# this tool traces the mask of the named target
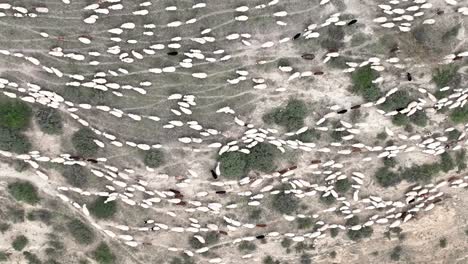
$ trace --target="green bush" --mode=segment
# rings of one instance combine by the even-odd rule
[[[249,252],[253,251],[257,248],[255,244],[251,242],[247,241],[241,241],[238,246],[238,250],[242,252]]]
[[[227,152],[219,157],[220,167],[221,174],[228,178],[241,178],[245,176],[247,172],[247,161],[248,155],[240,152]]]
[[[355,70],[352,75],[351,79],[353,84],[351,91],[363,97],[367,101],[375,101],[380,97],[381,93],[378,88],[372,81],[378,77],[377,73],[371,69],[370,65],[362,67]]]
[[[13,240],[12,245],[13,249],[15,249],[17,251],[21,251],[25,248],[29,241],[28,238],[23,235],[19,235],[21,236],[18,236]]]
[[[268,255],[268,257],[267,255],[264,259],[263,257],[262,263],[265,264],[280,264],[280,261],[278,260],[274,260],[273,257],[272,257]]]
[[[247,168],[265,172],[271,172],[277,168],[274,164],[275,157],[279,154],[279,150],[274,146],[270,144],[266,143],[260,143],[253,147],[247,159]]]
[[[69,231],[75,240],[76,241],[81,244],[91,244],[95,239],[95,235],[92,229],[90,228],[84,223],[78,219],[73,219],[67,223],[67,227]]]
[[[392,123],[397,126],[405,126],[409,124],[410,119],[406,115],[402,114],[398,114],[392,117]]]
[[[401,182],[401,178],[400,175],[389,170],[388,167],[383,167],[379,169],[375,172],[375,177],[378,183],[383,187],[395,186],[396,185]]]
[[[37,122],[39,127],[44,133],[51,134],[58,134],[62,133],[63,125],[61,116],[58,110],[50,107],[42,107],[36,111],[35,116]]]
[[[32,146],[28,138],[24,135],[18,130],[2,127],[0,127],[0,149],[6,151],[14,152],[15,153],[22,154],[26,153],[30,151]]]
[[[32,211],[27,214],[27,219],[30,221],[40,221],[46,224],[50,224],[51,222],[52,217],[53,217],[51,212],[47,210],[43,209],[38,209]]]
[[[396,246],[392,251],[390,255],[391,260],[395,261],[399,261],[400,259],[400,257],[402,250],[401,246]]]
[[[448,243],[447,244],[447,239],[445,238],[441,238],[439,241],[439,246],[442,248],[446,248]]]
[[[23,254],[28,261],[28,264],[42,264],[41,260],[40,260],[36,254],[28,252],[29,251],[24,251]]]
[[[321,202],[327,205],[331,205],[335,203],[336,202],[336,198],[332,195],[331,194],[325,197],[321,194],[320,198],[319,198]]]
[[[306,254],[302,254],[300,258],[300,264],[311,264],[312,262],[310,255]]]
[[[2,251],[0,251],[0,262],[4,262],[8,260],[9,256],[9,254]]]
[[[105,197],[98,197],[89,207],[89,212],[93,215],[98,218],[104,219],[112,217],[116,212],[117,210],[117,205],[115,201],[111,201],[106,203],[103,203],[108,199]]]
[[[380,105],[379,104],[379,108],[387,112],[393,111],[397,109],[406,107],[409,103],[413,100],[408,91],[404,90],[398,90],[387,98],[385,102]]]
[[[462,124],[468,123],[468,106],[466,105],[465,104],[462,108],[458,107],[452,110],[451,114],[450,112],[450,117],[453,122],[458,124],[459,123],[464,123]]]
[[[8,184],[8,189],[10,194],[18,201],[26,202],[27,203],[31,204],[35,204],[39,202],[39,197],[37,192],[36,187],[29,182],[25,181],[17,181],[12,183]]]
[[[344,179],[336,181],[335,186],[336,191],[343,194],[344,193],[345,193],[351,188],[351,184],[349,180],[347,179]]]
[[[466,151],[463,149],[462,149],[455,154],[455,158],[457,166],[459,171],[466,169],[467,166],[465,162],[466,158]]]
[[[423,127],[427,126],[428,118],[425,111],[416,111],[414,114],[409,117],[409,118],[411,121],[413,123],[418,126]]]
[[[98,246],[93,252],[94,259],[100,264],[114,264],[116,260],[116,258],[115,256],[106,243],[102,242],[98,245]]]
[[[339,229],[337,228],[334,228],[330,229],[330,234],[332,238],[337,236],[339,233]]]
[[[278,125],[283,126],[289,131],[296,130],[304,126],[304,119],[307,114],[307,108],[305,104],[302,100],[290,99],[287,104],[284,108],[278,108],[267,114],[263,118],[264,122],[268,124],[269,123],[275,123]]]
[[[292,194],[287,194],[282,191],[281,192],[277,194],[272,196],[272,204],[271,204],[273,209],[282,214],[291,214],[295,211],[297,210],[299,203],[298,199]],[[282,190],[284,190],[283,187]]]
[[[2,234],[10,229],[11,225],[9,223],[5,222],[1,222],[0,225],[0,231]]]
[[[89,171],[84,167],[79,165],[74,164],[76,165],[68,165],[63,168],[62,176],[64,177],[67,183],[75,187],[77,187],[81,188],[86,186],[88,182],[88,178],[90,177]]]
[[[164,163],[164,154],[161,150],[157,149],[151,149],[147,151],[145,151],[144,164],[149,167],[153,168],[157,168],[158,167]]]
[[[455,164],[451,156],[446,152],[444,152],[444,153],[440,155],[440,160],[441,158],[440,164],[440,168],[443,172],[447,172],[455,168]]]
[[[311,218],[305,217],[307,218],[298,218],[297,221],[298,229],[310,229],[313,224],[313,222]]]
[[[94,134],[92,130],[86,127],[79,129],[78,131],[74,133],[71,140],[74,147],[78,154],[87,157],[92,157],[96,155],[99,148],[94,142],[93,140],[95,139]]]
[[[397,163],[396,159],[392,158],[384,158],[383,160],[384,166],[388,168],[392,168],[396,166],[397,164]]]
[[[433,77],[432,79],[438,88],[442,88],[448,86],[450,86],[452,89],[457,88],[460,82],[460,78],[457,73],[458,69],[459,68],[453,65],[445,65],[436,69],[434,73],[433,72]],[[446,97],[446,95],[442,92],[438,94],[437,95],[437,91],[435,95],[438,98]],[[448,93],[450,93],[449,90]]]
[[[8,99],[3,97],[0,100],[0,126],[10,129],[15,130],[22,130],[28,127],[30,123],[32,113],[31,109],[28,104],[17,99]]]
[[[209,231],[204,235],[205,242],[204,244],[202,243],[196,238],[194,236],[190,237],[188,241],[191,247],[195,249],[199,249],[208,245],[210,245],[214,244],[219,241],[219,235],[217,232],[213,231]]]
[[[292,244],[292,240],[288,238],[283,238],[281,242],[281,246],[284,248],[289,248]]]
[[[449,141],[453,141],[458,139],[461,134],[461,132],[456,129],[453,130],[448,132],[446,136],[447,136]]]
[[[402,176],[405,179],[410,182],[417,182],[415,181],[427,182],[431,180],[433,176],[439,172],[440,170],[440,166],[438,163],[430,164],[417,165],[407,168],[403,171]]]
[[[361,239],[370,237],[372,235],[373,231],[372,227],[366,226],[364,227],[363,227],[359,230],[353,230],[349,229],[347,232],[347,235],[351,240],[356,241]]]

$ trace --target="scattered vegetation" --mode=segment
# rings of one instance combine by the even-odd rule
[[[54,108],[48,107],[41,107],[35,112],[35,116],[37,123],[39,127],[44,133],[51,134],[58,134],[62,133],[63,125],[61,116],[58,110]]]
[[[62,175],[65,179],[67,183],[75,187],[77,187],[81,188],[86,186],[88,182],[89,173],[88,171],[85,167],[78,165],[68,165],[70,166],[65,166],[63,169]]]
[[[115,256],[106,243],[102,242],[101,242],[93,252],[94,259],[100,264],[114,264],[116,260],[116,258]]]
[[[67,223],[67,227],[69,231],[75,240],[76,241],[81,244],[89,244],[93,242],[95,238],[95,235],[93,231],[84,223],[81,220],[77,219],[73,219]]]
[[[461,77],[457,74],[458,68],[454,65],[445,65],[438,68],[434,71],[432,80],[436,85],[438,89],[434,94],[436,98],[440,99],[446,97],[450,94],[452,89],[457,89],[461,81]],[[447,91],[440,91],[440,88],[447,87],[445,86],[449,86],[452,88]]]
[[[110,218],[116,213],[117,209],[117,205],[115,201],[111,201],[106,203],[103,203],[108,199],[105,197],[98,197],[94,202],[89,205],[89,212],[94,216],[98,218],[105,219]]]
[[[455,164],[452,158],[449,153],[445,152],[444,153],[440,155],[440,160],[441,158],[440,164],[440,168],[443,172],[447,172],[455,168]]]
[[[219,235],[218,233],[214,231],[209,231],[211,232],[207,232],[204,236],[205,242],[205,244],[201,243],[198,239],[193,236],[189,238],[189,241],[188,241],[191,247],[195,249],[199,249],[208,245],[210,245],[214,244],[219,241]]]
[[[31,204],[35,204],[39,202],[39,197],[37,192],[36,187],[29,182],[25,181],[15,181],[17,182],[10,183],[8,186],[9,193],[18,201],[20,201]]]
[[[255,244],[251,242],[247,241],[241,241],[238,246],[238,250],[242,252],[249,252],[253,251],[257,248]]]
[[[391,171],[386,167],[381,167],[383,168],[378,169],[375,174],[375,177],[378,183],[383,187],[387,187],[394,186],[401,182],[402,179],[401,179],[400,175],[396,173]]]
[[[13,240],[12,245],[13,249],[15,249],[17,251],[21,251],[25,248],[29,241],[28,238],[23,235],[19,235],[21,236],[18,236]]]
[[[9,254],[4,252],[5,251],[0,251],[0,262],[4,262],[8,260],[9,258]]]
[[[38,257],[37,255],[28,251],[24,251],[23,254],[26,259],[28,262],[28,264],[42,264],[42,262]]]
[[[274,260],[273,257],[269,256],[267,256],[264,258],[263,259],[262,263],[265,264],[280,264],[280,261],[278,260]]]
[[[149,167],[153,168],[157,168],[158,167],[164,163],[164,154],[161,150],[157,149],[151,149],[147,151],[145,151],[144,164]]]
[[[367,101],[375,101],[380,97],[381,93],[378,88],[372,81],[378,77],[377,73],[368,65],[363,67],[358,68],[352,75],[351,77],[353,85],[351,90],[352,92],[361,96]]]
[[[313,222],[311,218],[306,217],[304,218],[298,218],[297,221],[298,229],[310,229],[313,224]]]
[[[83,127],[73,134],[72,139],[72,143],[75,149],[79,155],[86,157],[91,157],[95,156],[99,148],[94,142],[93,140],[95,139],[94,134],[91,129],[87,128],[88,127]]]
[[[290,99],[287,104],[284,108],[277,108],[270,112],[266,114],[263,118],[264,122],[269,124],[274,123],[278,125],[283,126],[289,131],[296,130],[304,126],[304,119],[307,114],[307,108],[305,104],[302,100],[294,99]]]
[[[300,264],[311,264],[312,262],[310,255],[306,254],[302,254],[300,258]]]
[[[453,122],[458,124],[459,123],[464,123],[462,124],[468,123],[468,106],[466,105],[462,106],[464,107],[458,107],[452,110],[451,114],[450,112],[450,117]]]
[[[27,219],[30,221],[40,221],[46,224],[50,224],[51,222],[52,217],[53,217],[51,212],[47,210],[43,209],[38,209],[32,211],[27,214]]]
[[[446,248],[448,243],[447,240],[447,238],[441,238],[439,241],[439,246],[442,248]]]
[[[349,180],[347,179],[344,179],[336,181],[335,186],[336,191],[343,194],[344,193],[345,193],[351,188],[351,184]]]
[[[356,241],[361,239],[370,237],[372,235],[373,231],[372,227],[368,226],[364,226],[359,230],[354,230],[348,229],[347,234],[347,235],[351,240]],[[346,223],[345,225],[349,227],[359,224],[359,220],[358,216],[354,216],[351,218],[347,219]]]
[[[402,250],[402,247],[400,246],[396,246],[392,251],[390,255],[391,260],[395,261],[399,261],[400,259],[401,254]]]

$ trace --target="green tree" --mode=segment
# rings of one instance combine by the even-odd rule
[[[78,219],[73,219],[68,222],[67,225],[68,230],[76,241],[81,244],[91,244],[95,239],[95,235],[92,229],[88,227],[85,223]]]
[[[274,146],[270,144],[266,143],[260,143],[252,148],[247,160],[247,168],[265,172],[270,172],[274,171],[276,167],[274,164],[275,157],[279,154],[279,150]]]
[[[117,205],[115,201],[111,201],[106,203],[103,203],[108,199],[105,197],[98,197],[94,202],[90,204],[89,208],[89,212],[93,215],[98,218],[105,219],[110,218],[116,213],[117,209]]]
[[[234,151],[236,152],[229,152],[225,153],[219,157],[220,167],[221,174],[228,178],[241,178],[245,176],[247,172],[247,161],[248,155],[240,152]]]
[[[92,157],[96,155],[99,148],[94,142],[95,137],[93,131],[87,127],[83,127],[73,134],[72,139],[72,143],[74,147],[78,154],[87,157]]]
[[[10,194],[18,201],[26,202],[27,203],[31,204],[35,204],[39,202],[39,197],[37,192],[36,187],[29,182],[25,181],[17,181],[12,183],[8,184],[8,189]]]
[[[2,96],[0,99],[0,126],[11,129],[16,130],[20,130],[24,129],[29,126],[32,114],[31,109],[28,104],[17,99],[7,99]]]

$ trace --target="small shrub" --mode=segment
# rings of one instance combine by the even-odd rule
[[[323,197],[325,196],[322,196],[319,198],[321,202],[322,202],[327,205],[331,205],[335,203],[336,202],[336,198],[332,195],[330,193],[330,195]]]
[[[28,264],[42,264],[42,262],[38,257],[36,254],[31,253],[27,251],[24,251],[23,254],[28,261]]]
[[[400,259],[402,249],[401,246],[396,246],[392,251],[390,255],[391,260],[395,261],[399,261]]]
[[[94,134],[91,129],[90,129],[86,127],[79,129],[78,131],[74,133],[71,140],[74,147],[78,154],[87,157],[92,157],[96,155],[99,148],[94,142],[95,137]]]
[[[458,124],[459,123],[468,123],[468,106],[466,105],[462,107],[458,107],[452,110],[451,114],[450,112],[450,117],[453,122]]]
[[[433,164],[429,164],[417,165],[411,167],[404,170],[402,174],[402,177],[408,181],[413,182],[419,181],[423,182],[427,182],[432,179],[432,177],[440,171],[440,166],[437,162]]]
[[[58,110],[50,107],[42,107],[36,111],[35,116],[37,122],[40,129],[44,132],[48,134],[58,134],[62,133],[63,126],[62,123],[62,119]]]
[[[39,197],[37,192],[36,187],[29,182],[25,181],[18,181],[16,182],[10,183],[8,186],[9,193],[18,201],[26,202],[27,203],[31,204],[35,204],[39,202]]]
[[[103,203],[108,199],[104,197],[98,197],[89,207],[89,212],[93,215],[98,218],[105,219],[110,218],[116,213],[117,209],[117,205],[115,201],[111,201],[106,203]]]
[[[337,228],[334,228],[330,229],[330,234],[332,238],[337,236],[339,233],[339,229]]]
[[[445,238],[441,238],[439,241],[439,246],[442,248],[446,248],[448,243],[447,244],[447,239]]]
[[[85,167],[78,165],[68,165],[63,168],[63,172],[62,175],[65,179],[67,183],[75,187],[83,188],[87,185],[89,176],[90,176],[88,171]]]
[[[156,168],[163,164],[164,160],[164,154],[161,150],[157,149],[151,149],[145,152],[144,163],[147,166],[152,168]]]
[[[50,211],[43,209],[38,209],[32,211],[27,214],[27,219],[30,221],[40,221],[46,224],[51,224],[52,214]]]
[[[467,166],[465,162],[466,158],[466,151],[463,149],[462,149],[455,154],[455,158],[457,166],[459,171],[465,170]]]
[[[269,256],[265,256],[267,257],[263,258],[262,263],[265,264],[280,264],[280,261],[276,260],[276,261],[272,258],[274,257]]]
[[[93,252],[94,259],[100,264],[114,264],[116,260],[116,258],[108,246],[108,245],[103,242],[101,242],[98,246]]]
[[[447,65],[437,68],[435,71],[432,79],[438,88],[442,88],[448,86],[450,86],[453,90],[453,88],[457,88],[460,82],[460,79],[457,73],[458,68],[456,66],[452,65]],[[435,96],[438,98],[447,97],[443,94],[439,94],[436,92]]]
[[[21,236],[18,236],[13,240],[12,245],[13,249],[15,249],[17,251],[21,251],[25,248],[29,241],[24,235],[19,235]]]
[[[8,260],[9,256],[9,254],[2,251],[0,251],[0,262],[4,262]]]
[[[297,221],[298,229],[309,229],[313,224],[313,222],[311,218],[309,218],[305,217],[307,218],[298,218]]]
[[[288,238],[283,238],[281,242],[281,246],[284,248],[289,248],[291,246],[292,242],[292,240]]]
[[[449,141],[457,140],[461,134],[461,132],[456,129],[453,130],[448,132],[447,135]]]
[[[242,252],[249,252],[253,251],[257,248],[255,244],[251,242],[247,241],[241,241],[238,246],[238,250]]]
[[[214,231],[209,231],[211,232],[207,232],[204,237],[205,241],[205,243],[204,244],[200,242],[197,238],[193,237],[193,236],[189,238],[189,243],[192,248],[197,249],[210,245],[217,243],[219,240],[219,235],[218,233]]]
[[[367,226],[365,227],[363,227],[359,230],[348,230],[347,235],[350,239],[356,241],[361,239],[370,237],[372,235],[373,231],[373,230],[371,227]]]
[[[9,230],[11,226],[10,224],[5,222],[1,222],[0,225],[0,231],[2,234]]]
[[[302,254],[300,258],[300,264],[311,264],[312,262],[310,255],[306,254]]]
[[[441,159],[440,163],[440,167],[443,172],[447,172],[455,168],[455,164],[451,156],[446,152],[444,152],[444,153],[440,155],[440,159]]]
[[[384,158],[383,160],[384,166],[388,168],[392,168],[396,166],[397,165],[397,161],[393,158]]]
[[[84,223],[78,219],[73,219],[67,223],[67,226],[69,231],[75,240],[76,241],[81,244],[91,244],[94,240],[95,239],[95,235],[93,231]]]

